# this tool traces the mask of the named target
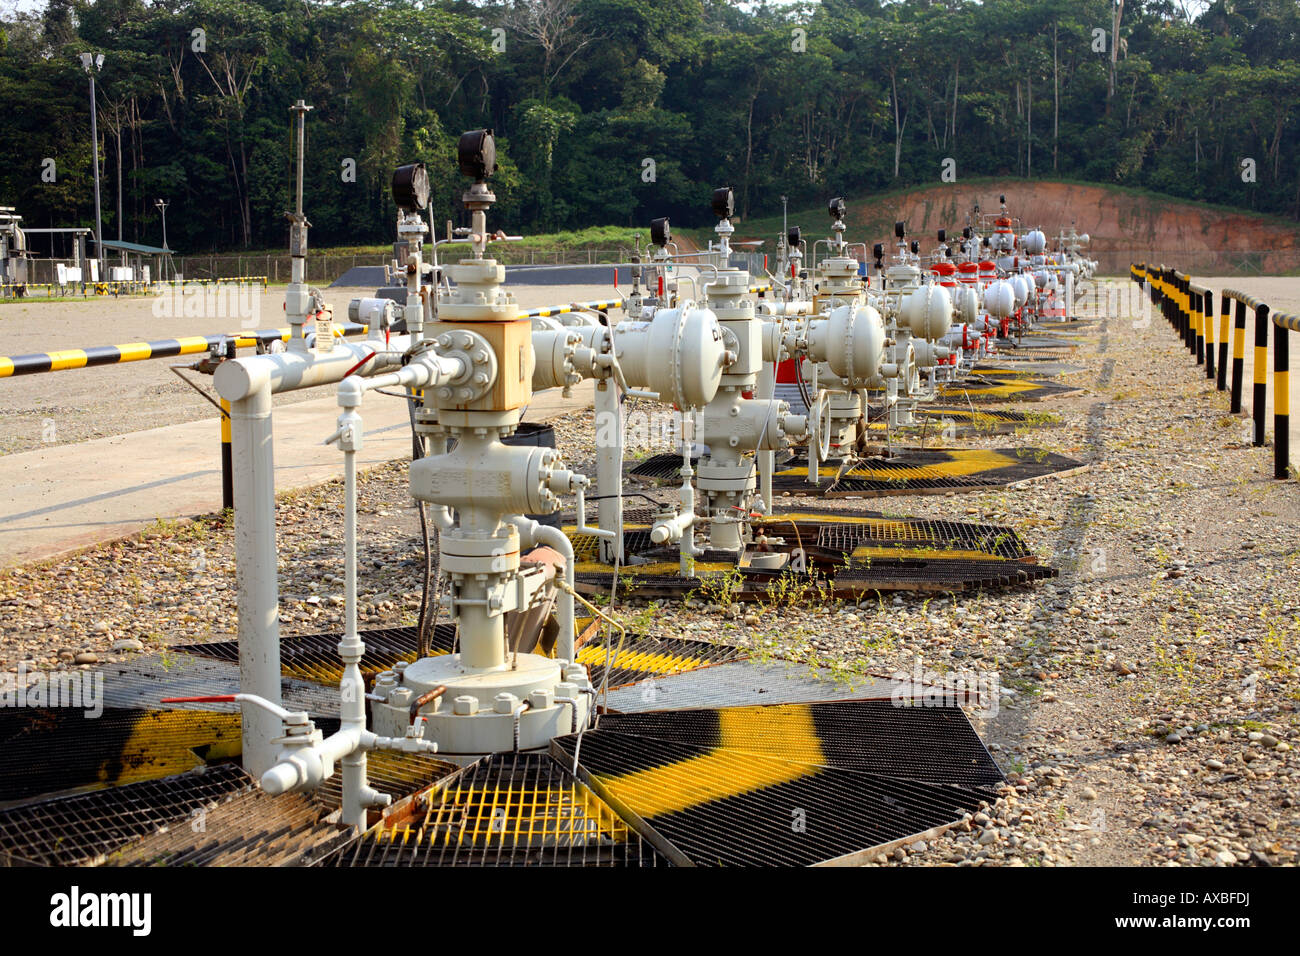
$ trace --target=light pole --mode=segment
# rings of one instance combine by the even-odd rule
[[[155,207],[160,210],[162,221],[163,243],[163,249],[169,252],[166,234],[166,220],[165,222],[166,208],[170,203],[160,198],[155,201]],[[160,275],[159,279],[165,279],[165,275]],[[164,257],[164,263],[169,257]],[[165,264],[163,268],[165,273]]]
[[[161,199],[157,199],[154,204],[160,211],[162,217],[163,249],[168,250],[165,219],[166,209],[170,203]]]
[[[102,66],[104,58],[103,54],[87,53],[80,54],[80,60],[90,82],[91,123],[92,127],[92,149],[94,169],[95,233],[96,241],[96,258],[99,263],[99,280],[104,280],[105,263],[103,249],[100,198],[99,167],[97,129],[97,113],[95,93],[95,74]]]

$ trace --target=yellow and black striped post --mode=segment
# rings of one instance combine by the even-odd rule
[[[221,414],[220,424],[221,432],[222,505],[223,509],[234,509],[233,470],[231,408],[229,402],[224,398],[220,400]],[[227,360],[236,358],[236,347],[234,339],[227,339],[224,351]]]
[[[1189,294],[1192,329],[1195,340],[1195,349],[1197,364],[1200,365],[1205,363],[1204,297],[1203,290],[1193,286],[1188,286],[1191,290]]]
[[[1273,317],[1274,331],[1274,362],[1275,478],[1280,480],[1289,477],[1289,416],[1290,408],[1289,385],[1289,331],[1300,331],[1300,316],[1276,313]]]
[[[1243,301],[1235,299],[1233,356],[1230,410],[1231,414],[1240,414],[1242,410],[1246,316],[1246,307]]]
[[[1213,381],[1215,377],[1215,350],[1214,295],[1211,290],[1205,288],[1202,292],[1202,322],[1205,347],[1204,351],[1206,375],[1207,380]]]
[[[1220,295],[1220,317],[1218,344],[1217,390],[1225,391],[1227,387],[1227,371],[1230,330],[1230,299],[1224,290]]]
[[[1157,303],[1160,308],[1161,315],[1165,317],[1165,321],[1177,329],[1178,325],[1174,323],[1173,299],[1169,299],[1169,271],[1161,264],[1160,271],[1160,298]]]
[[[1185,347],[1187,343],[1187,324],[1185,320],[1185,309],[1181,274],[1174,270],[1173,280],[1174,284],[1174,304],[1175,326]]]
[[[1254,434],[1253,445],[1259,447],[1265,443],[1265,408],[1267,392],[1268,313],[1269,308],[1266,304],[1258,303],[1255,307],[1255,332],[1253,406]]]

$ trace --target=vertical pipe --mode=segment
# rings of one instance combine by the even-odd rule
[[[1245,314],[1245,304],[1237,299],[1235,305],[1233,355],[1230,412],[1234,414],[1240,414],[1242,410],[1242,400],[1244,368],[1245,334],[1246,319]]]
[[[1289,329],[1278,323],[1274,323],[1274,378],[1275,468],[1274,477],[1280,480],[1288,477],[1289,465],[1289,413],[1290,409],[1289,386]]]
[[[1267,384],[1268,319],[1269,307],[1261,303],[1255,309],[1255,332],[1253,400],[1254,437],[1253,445],[1257,447],[1264,445],[1265,421],[1265,412]]]
[[[340,706],[341,730],[356,727],[361,731],[365,730],[364,680],[358,665],[366,649],[358,634],[357,581],[357,491],[356,452],[352,437],[344,437],[340,443],[344,450],[345,600],[344,634],[337,648],[344,665],[340,683]],[[367,755],[363,747],[358,746],[341,758],[342,796],[341,819],[347,825],[358,827],[363,826],[365,809],[368,802]],[[362,430],[362,423],[354,408],[347,408],[340,417],[340,425],[349,418],[359,440]]]
[[[616,539],[599,539],[601,561],[608,564],[623,563],[623,504],[620,492],[622,487],[621,463],[623,456],[624,431],[618,385],[612,377],[595,383],[595,410],[597,445],[596,476],[598,499],[598,526],[603,530],[614,532]]]
[[[265,383],[246,397],[231,403],[232,449],[238,468],[234,483],[236,571],[239,595],[238,620],[241,690],[277,704],[281,703],[281,676],[278,619],[278,596],[271,388]],[[257,707],[244,705],[242,719],[242,763],[250,774],[257,779],[274,764],[272,740],[282,734],[279,718]]]
[[[756,463],[759,474],[759,493],[769,514],[773,511],[773,501],[772,478],[775,465],[775,451],[758,450],[756,454]],[[776,363],[763,361],[756,384],[756,397],[763,399],[772,399],[775,394],[776,372]]]

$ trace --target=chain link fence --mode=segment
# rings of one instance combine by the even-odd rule
[[[266,275],[271,284],[287,282],[290,274],[290,257],[286,254],[253,256],[174,256],[176,270],[186,278],[227,278],[245,275]],[[631,254],[629,250],[607,249],[580,249],[545,251],[512,248],[505,244],[492,247],[492,255],[506,265],[582,265],[614,263]],[[327,252],[310,253],[306,261],[306,278],[309,283],[327,285],[352,268],[360,266],[383,266],[391,263],[391,254],[334,255]],[[451,258],[457,259],[464,255],[463,247],[457,247]]]

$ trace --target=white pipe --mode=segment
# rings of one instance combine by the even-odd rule
[[[213,377],[218,393],[230,403],[235,514],[235,538],[241,690],[279,704],[281,678],[278,592],[278,556],[275,533],[275,483],[273,446],[272,393],[336,382],[372,350],[358,344],[341,342],[329,353],[293,352],[248,357],[221,362]],[[242,763],[251,774],[259,777],[276,762],[272,740],[282,735],[279,722],[265,711],[244,706],[242,724]],[[373,363],[383,367],[397,360],[386,355],[377,355]],[[398,336],[391,344],[398,351],[406,349],[407,339]]]
[[[338,341],[329,353],[305,353],[287,352],[253,356],[224,361],[217,368],[213,377],[214,386],[222,398],[234,403],[269,385],[272,394],[340,382],[347,372],[368,355],[374,355],[359,374],[368,374],[398,364],[410,343],[409,336],[395,336],[390,339],[389,351],[377,353],[363,342]]]
[[[577,483],[575,490],[577,501],[576,505],[577,517],[576,533],[591,535],[604,540],[614,540],[619,537],[619,532],[603,529],[596,526],[590,526],[586,524],[585,504],[585,493],[586,479],[581,483]]]
[[[756,463],[759,474],[759,494],[768,513],[773,510],[773,492],[772,481],[775,465],[775,450],[757,450],[756,455]],[[771,400],[775,395],[776,373],[776,363],[764,360],[761,366],[756,383],[755,394],[758,399]]]
[[[624,562],[622,526],[623,515],[621,463],[623,459],[624,425],[617,383],[611,378],[595,383],[595,413],[597,444],[596,467],[596,486],[598,494],[598,526],[612,536],[602,539],[599,548],[603,562],[608,564]],[[585,520],[585,515],[580,515],[580,520]]]
[[[271,393],[265,387],[230,404],[235,515],[236,584],[239,597],[237,608],[241,691],[259,696],[278,706],[281,701],[281,679],[274,478]],[[276,761],[272,740],[282,734],[281,723],[271,712],[245,704],[242,708],[242,763],[249,773],[258,778]]]

